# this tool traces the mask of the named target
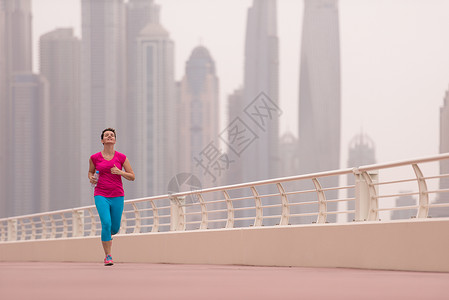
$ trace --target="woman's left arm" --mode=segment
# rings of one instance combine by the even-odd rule
[[[135,175],[133,171],[130,163],[127,157],[125,161],[123,164],[124,171],[119,169],[114,165],[115,166],[111,169],[111,173],[123,176],[124,178],[130,181],[134,181],[135,179]]]

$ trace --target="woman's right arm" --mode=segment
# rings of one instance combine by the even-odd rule
[[[89,157],[89,166],[88,177],[90,181],[90,183],[95,184],[96,184],[96,181],[94,176],[95,172],[95,167],[91,159]]]

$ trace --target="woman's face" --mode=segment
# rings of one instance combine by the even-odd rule
[[[105,144],[115,144],[116,141],[114,132],[110,131],[105,131],[103,136],[102,143]]]

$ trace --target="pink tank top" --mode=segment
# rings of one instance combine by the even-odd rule
[[[124,191],[121,176],[116,174],[111,174],[111,168],[115,166],[122,171],[122,167],[126,159],[125,155],[115,150],[114,157],[110,160],[105,160],[100,152],[94,154],[90,157],[95,167],[95,169],[99,171],[99,178],[94,192],[94,196],[115,197],[124,196]]]

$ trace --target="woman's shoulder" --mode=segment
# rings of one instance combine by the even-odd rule
[[[126,159],[127,158],[126,155],[118,151],[116,151],[116,155],[119,159],[120,161],[124,162]]]
[[[90,158],[94,161],[95,160],[100,157],[101,157],[101,152],[98,152],[92,155],[91,156]]]

